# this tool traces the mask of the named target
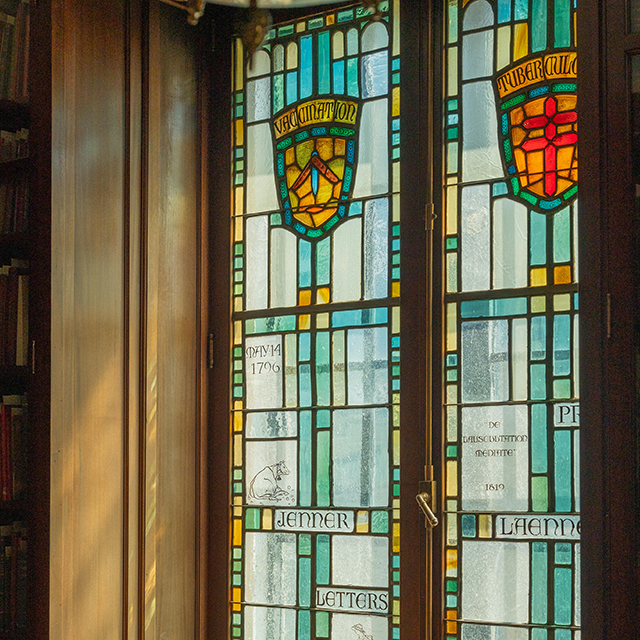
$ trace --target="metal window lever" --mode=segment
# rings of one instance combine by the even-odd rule
[[[418,503],[425,516],[428,526],[432,528],[438,525],[438,519],[433,512],[429,506],[430,496],[427,492],[422,492],[416,495],[416,500]]]

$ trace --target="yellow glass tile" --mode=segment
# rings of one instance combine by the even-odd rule
[[[392,214],[394,222],[400,222],[400,196],[397,192],[393,197],[393,212]]]
[[[448,461],[446,465],[446,495],[449,497],[456,497],[458,494],[457,465],[457,461]]]
[[[306,29],[306,21],[302,21],[296,24],[296,31],[299,33],[305,31]]]
[[[400,307],[394,306],[391,311],[392,315],[392,334],[398,334],[400,331]]]
[[[531,286],[546,286],[547,282],[547,271],[545,267],[538,268],[532,268],[530,272]]]
[[[400,522],[393,522],[392,549],[394,553],[399,553],[400,549]]]
[[[453,621],[447,621],[446,626],[448,635],[449,634],[456,634],[457,632],[457,622]]]
[[[457,351],[457,303],[451,303],[447,305],[447,324],[446,347],[447,351]]]
[[[392,402],[395,406],[396,404],[399,405],[400,403],[400,394],[398,393],[393,393],[392,396]]]
[[[233,602],[241,603],[241,589],[236,587],[235,586],[232,590],[232,598]]]
[[[392,282],[392,297],[400,297],[400,282]]]
[[[546,311],[546,296],[535,296],[531,298],[531,313],[540,313]]]
[[[400,114],[400,87],[394,87],[392,93],[392,116],[397,118]]]
[[[317,304],[324,304],[330,302],[330,287],[319,287],[317,290]]]
[[[446,550],[446,568],[448,576],[457,576],[458,560],[457,549],[452,549],[450,548]]]
[[[321,313],[316,316],[316,327],[322,329],[329,328],[329,314],[327,313]]]
[[[242,431],[243,425],[243,416],[241,412],[234,412],[234,430],[237,431]]]
[[[511,27],[509,26],[498,27],[497,34],[498,41],[497,52],[496,69],[499,70],[507,66],[510,62]]]
[[[244,52],[242,42],[240,38],[236,38],[236,56],[235,69],[236,75],[235,86],[235,90],[239,91],[243,89],[243,82],[244,60]]]
[[[457,404],[458,398],[458,392],[457,385],[447,385],[447,405],[453,405]]]
[[[558,312],[561,311],[569,311],[571,308],[571,294],[558,294],[553,296],[553,303],[554,311]]]
[[[490,515],[486,514],[480,514],[478,517],[478,534],[480,538],[492,538],[492,520]]]
[[[243,242],[243,221],[242,217],[236,217],[235,220],[235,242]]]
[[[393,430],[393,462],[394,466],[398,466],[400,463],[400,430]]]
[[[238,467],[242,466],[243,460],[242,449],[243,439],[242,435],[238,434],[234,436],[234,443],[233,447],[234,451],[234,466]]]
[[[299,293],[299,306],[309,306],[311,303],[311,290],[306,289],[304,290],[300,290]]]
[[[446,235],[453,235],[457,234],[458,215],[457,214],[457,201],[458,187],[454,186],[447,189],[446,223]]]
[[[457,518],[457,514],[453,513],[446,514],[446,520],[447,544],[452,546],[457,544],[458,539]]]
[[[393,520],[399,520],[400,516],[400,500],[395,498],[392,502],[392,516]]]
[[[308,314],[301,314],[298,319],[298,326],[299,330],[307,330],[311,328],[311,316]]]
[[[554,267],[554,284],[567,284],[571,283],[571,269],[570,265],[563,265]]]
[[[242,298],[241,296],[237,296],[235,297],[234,298],[234,311],[237,312],[241,312],[243,309],[243,303]]]
[[[392,174],[393,186],[392,188],[394,193],[398,193],[400,190],[400,163],[396,162],[392,164]]]
[[[529,54],[528,45],[528,23],[521,22],[516,24],[514,30],[514,60],[517,60]]]
[[[265,508],[262,513],[262,530],[271,530],[273,527],[273,510]]]
[[[233,519],[233,546],[242,546],[242,519]]]
[[[457,610],[453,609],[451,610],[447,610],[446,612],[446,616],[445,616],[447,620],[457,620]]]
[[[400,604],[399,600],[395,599],[393,602],[393,607],[392,612],[393,610],[393,616],[399,616],[400,614]]]
[[[234,324],[234,344],[239,345],[242,343],[243,332],[242,329],[242,321],[235,321]]]
[[[392,414],[392,422],[394,427],[399,427],[400,425],[400,409],[399,405],[393,405]]]
[[[448,71],[447,86],[447,96],[453,96],[457,95],[458,87],[458,75],[457,71],[458,67],[458,47],[451,47],[449,50],[447,64]]]
[[[361,533],[368,533],[369,529],[369,515],[367,511],[358,511],[356,518],[356,532]]]
[[[239,216],[243,215],[244,209],[244,187],[235,187],[235,215]]]
[[[236,119],[236,137],[235,142],[236,146],[244,146],[244,126],[243,128],[244,123],[242,118]]]
[[[241,506],[238,506],[233,508],[233,516],[237,518],[241,518],[243,513],[243,510]]]
[[[233,603],[232,606],[232,610],[235,611],[241,611],[241,607],[242,607],[240,603]]]
[[[331,14],[326,16],[326,23],[327,25],[331,25],[335,24],[335,14]]]
[[[235,400],[234,403],[233,410],[236,411],[242,411],[243,409],[243,404],[242,400]]]
[[[392,6],[393,6],[393,56],[397,56],[400,55],[400,11],[399,2],[394,2]]]

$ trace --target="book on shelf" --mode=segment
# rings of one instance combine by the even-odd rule
[[[20,497],[24,489],[26,480],[27,448],[28,444],[27,435],[27,418],[26,395],[4,395],[0,407],[0,495],[2,501],[10,501]]]
[[[28,261],[12,259],[11,264],[0,266],[0,365],[9,366],[26,366],[28,359],[28,302],[29,290]]]
[[[28,0],[0,0],[0,99],[22,102],[26,101],[28,97],[27,81],[28,77],[30,18],[30,6]]]
[[[0,525],[0,632],[5,634],[23,632],[26,628],[26,613],[27,543],[27,531],[23,522],[16,521],[11,524]]]

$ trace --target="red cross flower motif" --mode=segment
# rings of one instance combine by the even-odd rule
[[[577,140],[577,133],[573,132],[558,134],[558,126],[577,122],[577,114],[575,110],[561,112],[557,111],[557,101],[555,97],[548,97],[544,103],[544,115],[536,116],[526,119],[522,126],[529,131],[536,129],[544,129],[544,136],[527,139],[521,146],[526,152],[540,150],[544,151],[544,191],[547,196],[555,196],[557,189],[557,162],[558,148],[575,144]]]

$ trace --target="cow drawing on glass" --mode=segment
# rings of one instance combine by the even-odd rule
[[[258,500],[266,500],[280,501],[286,499],[290,496],[290,492],[286,490],[279,484],[282,480],[284,476],[290,475],[290,471],[287,466],[284,460],[280,460],[279,462],[266,466],[257,473],[250,482],[249,497]]]

